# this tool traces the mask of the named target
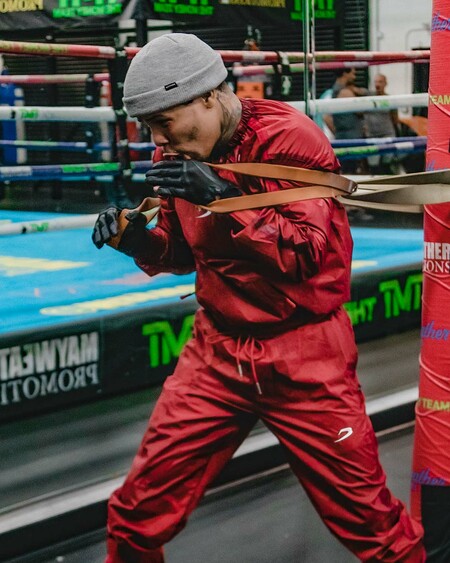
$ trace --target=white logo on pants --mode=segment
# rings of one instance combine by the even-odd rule
[[[353,429],[350,427],[345,427],[347,428],[343,428],[338,432],[338,436],[342,436],[333,442],[337,443],[340,442],[346,439],[352,435],[353,433]]]

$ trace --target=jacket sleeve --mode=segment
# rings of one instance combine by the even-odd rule
[[[329,234],[333,226],[332,218],[334,206],[339,204],[330,198],[308,200],[281,206],[235,212],[231,214],[239,225],[232,234],[235,244],[255,262],[271,272],[274,277],[280,276],[299,281],[310,278],[320,271],[327,251]],[[264,180],[266,191],[273,191],[292,186],[280,181]]]
[[[152,229],[148,230],[147,234],[148,242],[145,253],[135,258],[135,261],[138,267],[151,276],[164,272],[179,274],[183,274],[191,272],[195,270],[195,262],[190,248],[183,235],[182,231],[174,205],[173,199],[161,200],[161,205],[158,217],[157,225]]]

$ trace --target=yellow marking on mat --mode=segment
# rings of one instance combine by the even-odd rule
[[[353,260],[352,263],[352,270],[354,270],[370,266],[376,266],[379,262],[375,260]]]
[[[0,274],[7,277],[45,272],[48,272],[86,267],[91,264],[88,262],[78,262],[62,260],[52,260],[40,258],[19,257],[7,256],[0,256]]]
[[[179,297],[195,291],[195,284],[185,284],[172,287],[168,287],[139,292],[128,293],[106,298],[80,302],[69,305],[41,308],[40,313],[44,315],[55,316],[63,316],[92,314],[104,311],[108,311],[159,300],[166,298]]]

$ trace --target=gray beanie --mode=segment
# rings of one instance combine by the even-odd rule
[[[185,103],[215,88],[224,81],[227,76],[227,71],[219,54],[193,34],[173,33],[161,36],[151,41],[144,46],[133,59],[129,67],[124,84],[124,96],[123,101],[128,114],[133,117],[163,111],[174,106]]]

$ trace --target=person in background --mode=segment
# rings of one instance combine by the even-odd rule
[[[348,112],[344,113],[336,113],[332,115],[326,114],[323,117],[324,122],[331,131],[336,139],[359,139],[365,137],[364,114],[359,112]],[[368,95],[368,89],[359,87],[355,85],[356,75],[356,70],[353,66],[352,68],[344,68],[336,70],[336,78],[332,88],[332,98],[350,98]],[[347,160],[342,162],[342,172],[352,174],[364,174],[368,172],[367,163],[365,159],[359,159],[357,160]]]
[[[254,98],[262,98],[266,97],[266,91],[270,96],[272,89],[271,83],[273,79],[268,75],[261,74],[259,75],[242,76],[236,79],[236,83],[235,94],[243,98],[249,97]],[[248,35],[244,42],[243,50],[248,51],[257,52],[261,50],[261,32],[257,29],[253,30],[252,26],[248,26]],[[244,67],[251,63],[241,62],[243,63],[234,63],[233,68],[237,68]]]
[[[329,140],[333,140],[335,138],[334,134],[328,126],[324,118],[325,117],[322,113],[317,113],[314,117],[315,122],[321,129]],[[328,88],[320,95],[319,99],[331,99],[333,96],[333,92],[332,88]],[[329,115],[328,117],[332,119]]]
[[[398,123],[399,123],[397,110],[379,110],[372,112],[367,112],[365,115],[367,138],[379,138],[383,137],[392,139],[397,136]],[[386,154],[384,155],[373,155],[368,158],[369,168],[372,174],[395,174],[400,173],[398,160],[392,155]],[[375,95],[380,96],[387,95],[386,89],[387,83],[387,79],[385,75],[381,74],[377,74],[374,78]]]
[[[163,563],[163,545],[183,528],[190,513],[259,419],[277,436],[295,473],[330,531],[362,561],[423,563],[422,527],[408,516],[405,506],[390,493],[379,460],[376,440],[356,374],[357,353],[352,326],[342,304],[349,300],[352,240],[345,210],[336,198],[313,199],[289,204],[215,214],[198,208],[220,199],[282,190],[299,184],[211,169],[210,163],[264,162],[338,173],[340,166],[327,139],[313,121],[284,102],[238,98],[226,83],[227,71],[219,54],[194,35],[174,33],[150,41],[132,60],[124,83],[124,103],[128,113],[150,128],[156,148],[153,168],[147,173],[148,195],[159,195],[161,207],[156,227],[147,230],[145,216],[137,209],[133,211],[110,208],[99,214],[92,237],[98,249],[108,243],[135,259],[137,265],[148,274],[196,272],[196,294],[199,305],[194,324],[194,335],[184,348],[173,374],[167,378],[125,483],[111,496],[108,509],[108,563]]]

